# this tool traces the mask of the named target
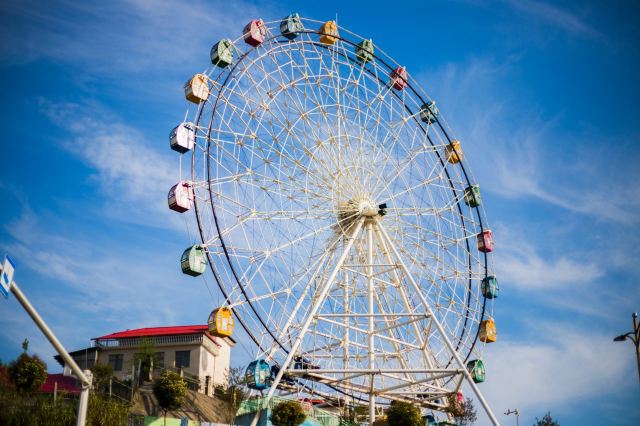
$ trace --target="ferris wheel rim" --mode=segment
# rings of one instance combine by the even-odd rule
[[[289,352],[286,347],[273,333],[267,325],[265,321],[257,311],[253,305],[239,276],[235,269],[234,263],[227,249],[219,224],[214,203],[211,201],[212,210],[220,243],[225,254],[226,259],[238,286],[243,294],[255,316],[272,338],[274,342],[286,352]],[[264,47],[269,41],[275,41],[277,45],[259,55],[257,59],[267,55],[273,50],[278,48],[281,45],[288,45],[294,43],[307,43],[330,52],[334,52],[346,59],[353,65],[358,65],[355,59],[343,53],[338,50],[319,42],[311,40],[307,41],[279,41],[279,35],[274,35],[265,39],[261,50],[265,50]],[[221,93],[227,85],[234,74],[234,70],[255,51],[259,51],[257,46],[246,50],[234,63],[220,84],[217,93]],[[436,146],[428,132],[416,117],[416,113],[402,100],[401,103],[412,117],[420,129],[425,135],[431,146]],[[470,307],[471,299],[470,291],[467,295],[465,321],[462,327],[462,333],[457,337],[456,350],[460,347],[467,329],[466,324],[469,318],[467,314]],[[446,161],[437,151],[438,160],[443,167],[443,171],[447,176],[447,180],[453,193],[454,198],[457,197],[457,190],[453,184],[449,174],[449,170],[446,166]],[[421,88],[417,83],[413,83],[407,78],[407,84],[406,88],[410,88],[420,102],[425,103],[425,99],[419,91]],[[453,141],[444,125],[438,119],[436,122],[450,144]],[[468,352],[465,357],[465,362],[472,354],[478,337],[479,329],[475,331],[474,341],[471,345]],[[373,52],[374,58],[383,64],[389,72],[394,68],[380,56]],[[471,185],[472,182],[464,166],[464,162],[460,161],[459,165],[465,178],[467,185]],[[338,40],[354,47],[358,44],[341,36],[335,36]],[[212,129],[210,125],[206,135],[207,143],[207,153],[209,152],[211,141],[211,133]],[[366,72],[376,79],[383,85],[386,83],[378,76],[373,74],[370,70],[363,66],[363,71]],[[476,216],[478,220],[481,232],[484,230],[481,212],[476,212]],[[208,179],[208,190],[212,201],[214,197],[211,182],[211,178],[209,174]],[[219,98],[217,96],[211,112],[213,118],[216,113]],[[306,30],[299,32],[311,35],[316,34],[320,35],[325,34],[318,31]],[[464,216],[459,203],[457,208],[463,224],[463,229],[465,229]],[[466,285],[468,290],[471,290],[473,280],[470,274]],[[486,300],[484,298],[480,319],[482,320],[485,314]],[[485,252],[485,259],[484,266],[486,277],[488,266],[488,260]],[[400,100],[399,94],[393,91],[389,91],[393,96]],[[469,241],[466,239],[467,251],[470,252]],[[201,107],[198,122],[200,121],[200,114],[205,110]],[[210,173],[211,167],[207,166],[207,173]],[[207,154],[207,163],[211,158],[209,154]],[[246,327],[242,324],[246,331],[250,332]],[[204,235],[201,236],[204,243]],[[453,361],[450,359],[449,364]]]

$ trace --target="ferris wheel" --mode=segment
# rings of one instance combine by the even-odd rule
[[[479,187],[465,164],[463,144],[455,139],[435,104],[403,68],[371,41],[339,27],[335,21],[322,22],[291,15],[280,21],[251,20],[238,38],[219,40],[210,51],[211,66],[191,78],[185,85],[186,99],[196,105],[171,133],[170,146],[181,155],[181,177],[169,193],[169,207],[179,212],[194,211],[200,239],[182,254],[182,271],[195,277],[210,270],[225,301],[210,314],[209,325],[213,335],[230,336],[235,325],[241,326],[256,345],[256,359],[247,371],[250,386],[270,397],[276,393],[311,392],[369,403],[371,423],[377,408],[394,400],[408,401],[436,410],[445,410],[466,379],[494,423],[498,423],[476,385],[486,379],[481,349],[497,338],[492,309],[499,290],[489,253],[493,251],[493,237],[484,213]]]

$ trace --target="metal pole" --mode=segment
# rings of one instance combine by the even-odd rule
[[[84,426],[86,422],[86,415],[88,403],[88,395],[91,385],[91,378],[87,377],[71,357],[41,317],[22,292],[14,280],[11,289],[16,298],[53,346],[64,361],[71,369],[75,375],[82,383],[82,388],[78,407],[77,426]]]
[[[369,368],[374,371],[375,365],[374,340],[374,296],[373,243],[373,230],[371,220],[367,220],[366,230],[367,234],[368,260],[368,271],[367,275],[368,287],[368,305],[369,315],[368,334]],[[370,376],[369,409],[369,424],[372,425],[375,421],[375,408],[376,404],[374,392],[374,379],[375,375],[372,373]]]
[[[632,315],[634,338],[634,342],[636,350],[637,363],[639,378],[640,381],[640,329],[638,323],[638,315],[635,311]]]
[[[413,287],[432,320],[447,347],[452,354],[462,373],[475,394],[493,425],[499,426],[499,422],[493,413],[487,402],[472,378],[460,356],[451,342],[440,322],[435,316],[430,305],[420,290],[420,288],[402,259],[393,242],[380,222],[377,225],[395,256],[400,266],[404,271],[406,276]]]

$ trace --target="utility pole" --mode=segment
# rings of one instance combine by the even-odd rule
[[[516,425],[519,426],[519,416],[520,414],[518,409],[517,408],[513,410],[509,409],[504,413],[506,415],[515,414],[516,418]]]
[[[616,336],[613,340],[616,342],[624,341],[630,339],[634,345],[636,350],[637,365],[639,377],[640,381],[640,328],[638,324],[638,312],[633,312],[632,317],[633,331],[622,335]]]
[[[77,421],[76,426],[85,426],[89,395],[92,379],[91,373],[88,369],[83,372],[71,357],[45,322],[33,306],[22,292],[17,284],[13,279],[13,275],[15,266],[8,256],[5,256],[3,264],[0,267],[0,281],[2,284],[2,292],[8,299],[8,293],[11,292],[50,342],[64,361],[65,364],[69,366],[82,385],[78,408]]]

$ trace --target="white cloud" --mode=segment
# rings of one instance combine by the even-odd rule
[[[510,199],[536,200],[573,212],[609,221],[630,225],[640,222],[640,189],[627,185],[635,180],[637,156],[624,151],[605,150],[593,129],[584,128],[584,133],[561,134],[559,128],[565,117],[561,110],[549,119],[537,110],[543,106],[529,103],[523,104],[524,99],[505,93],[500,83],[508,78],[521,56],[513,55],[501,63],[488,59],[471,59],[464,65],[448,64],[431,73],[421,72],[417,78],[426,82],[425,87],[440,101],[444,117],[448,117],[455,133],[462,136],[463,149],[468,153],[471,168],[482,188]],[[621,140],[638,140],[638,135],[607,135],[609,146],[622,145]],[[617,166],[615,171],[606,173],[614,162]]]
[[[485,350],[485,360],[487,371],[487,381],[479,386],[499,419],[507,423],[508,419],[499,415],[508,409],[519,408],[521,415],[520,424],[532,424],[535,417],[541,417],[549,410],[561,418],[563,413],[571,413],[575,404],[590,398],[608,395],[623,386],[630,386],[636,377],[629,374],[634,368],[629,349],[613,343],[611,336],[588,330],[579,330],[563,323],[529,322],[530,330],[526,340],[512,340],[507,337]],[[479,425],[488,424],[480,420]]]
[[[179,161],[176,156],[172,158],[168,145],[168,137],[161,145],[164,151],[156,149],[139,130],[122,122],[122,119],[103,107],[94,103],[79,104],[67,103],[52,103],[42,99],[40,104],[43,111],[53,122],[68,132],[69,136],[62,143],[63,147],[97,172],[91,177],[96,181],[107,196],[105,213],[114,218],[163,227],[176,227],[179,223],[178,217],[171,214],[168,208],[166,198],[168,190],[179,178]]]
[[[534,0],[505,0],[511,7],[534,19],[541,21],[550,26],[571,34],[590,37],[600,37],[601,33],[576,15],[568,11],[546,2]]]

